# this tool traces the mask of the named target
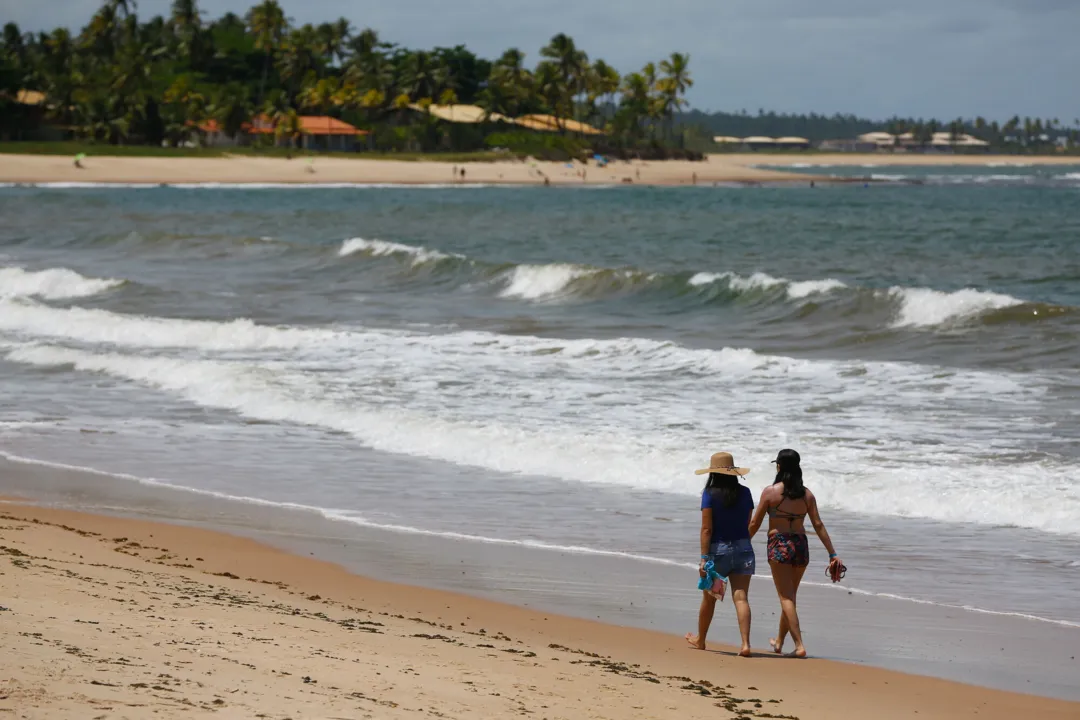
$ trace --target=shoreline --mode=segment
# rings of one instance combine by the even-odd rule
[[[286,717],[290,700],[307,715],[314,710],[345,712],[358,708],[386,717],[411,717],[431,709],[450,717],[480,717],[523,712],[558,717],[671,717],[725,711],[759,717],[787,715],[803,719],[847,717],[1010,717],[1020,711],[1046,718],[1074,717],[1080,704],[996,690],[824,659],[790,660],[759,652],[750,661],[735,657],[732,648],[712,644],[705,654],[689,650],[678,636],[566,617],[441,590],[422,589],[361,577],[323,560],[299,556],[220,531],[5,502],[0,503],[0,545],[12,563],[3,568],[6,613],[19,620],[0,629],[16,648],[17,673],[0,708],[31,699],[51,717],[79,717],[80,708],[150,702],[166,713],[188,707],[275,708],[270,717]],[[126,662],[103,667],[102,656],[121,652]],[[604,713],[607,699],[620,702],[616,716]],[[124,593],[95,590],[111,584],[128,586]],[[168,678],[150,689],[139,677]],[[141,632],[165,642],[139,642]]]
[[[92,156],[85,159],[83,169],[76,168],[67,156],[26,155],[0,155],[0,184],[28,184],[63,183],[164,185],[191,184],[261,185],[487,185],[552,186],[660,186],[734,184],[848,182],[824,176],[751,167],[747,164],[709,161],[616,162],[603,168],[592,165],[522,161],[451,163],[440,161],[408,161],[353,159],[326,157],[285,159],[260,157],[178,158]],[[463,178],[455,173],[466,172]]]
[[[616,161],[603,168],[554,162],[499,161],[455,163],[438,160],[375,160],[362,158],[314,157],[283,158],[238,156],[212,158],[103,156],[88,156],[82,169],[75,168],[69,156],[0,154],[0,185],[132,185],[323,186],[412,185],[467,186],[479,185],[544,186],[545,182],[553,186],[643,186],[841,184],[875,181],[868,177],[838,177],[804,171],[817,167],[973,166],[982,167],[1080,166],[1080,157],[1042,156],[996,156],[900,154],[774,154],[735,153],[708,155],[704,161]],[[791,171],[795,165],[803,172]],[[456,174],[465,169],[465,177]]]
[[[681,638],[697,615],[697,597],[685,580],[694,567],[667,560],[607,556],[511,543],[488,544],[421,530],[401,532],[393,527],[343,521],[318,508],[209,493],[169,481],[143,480],[137,476],[2,454],[0,466],[4,494],[30,498],[40,505],[207,529],[237,535],[301,557],[318,557],[361,577],[395,583],[421,578],[427,587],[564,616],[604,622]],[[1037,622],[1012,613],[971,612],[965,607],[890,595],[891,584],[868,591],[855,585],[820,583],[810,578],[800,592],[800,609],[811,654],[817,658],[1080,703],[1080,691],[1073,682],[1077,659],[1067,651],[1078,628],[1055,620]],[[753,583],[756,648],[760,648],[780,617],[768,574]],[[722,607],[709,638],[717,642],[738,643],[738,633],[728,608]],[[863,550],[849,556],[856,568],[882,561],[864,536],[854,534]],[[903,539],[884,529],[885,545],[903,544]],[[837,531],[858,532],[836,518]],[[424,472],[422,464],[407,472]],[[613,596],[610,587],[625,588]]]

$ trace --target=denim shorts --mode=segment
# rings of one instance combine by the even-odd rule
[[[716,571],[725,577],[733,574],[738,575],[754,575],[756,568],[756,560],[754,551],[750,540],[746,538],[731,542],[719,541],[715,543],[709,548]]]

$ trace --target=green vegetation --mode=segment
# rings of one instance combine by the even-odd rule
[[[388,153],[477,151],[497,147],[558,157],[593,152],[664,156],[680,145],[674,118],[685,106],[684,94],[692,85],[688,56],[678,53],[623,77],[602,60],[592,61],[566,34],[558,34],[540,51],[538,64],[529,68],[521,51],[513,47],[494,60],[482,59],[463,46],[416,50],[384,42],[372,28],[356,32],[347,20],[295,27],[276,0],[262,0],[242,17],[231,13],[208,22],[194,0],[173,0],[170,16],[139,20],[133,0],[107,0],[78,35],[60,27],[49,33],[25,34],[13,23],[6,24],[0,44],[0,138],[31,141],[56,136],[110,146],[109,152],[160,153],[162,147],[180,148],[198,143],[198,125],[212,121],[226,136],[235,137],[257,117],[268,117],[274,129],[259,140],[269,146],[294,146],[301,133],[299,115],[330,115],[372,132],[366,148]],[[463,125],[443,122],[415,109],[433,104],[476,104],[488,112],[516,118],[535,112],[603,127],[605,136],[580,135],[562,125],[551,132],[519,131],[516,126],[491,122]],[[70,152],[85,145],[42,146],[26,143],[23,151]],[[23,89],[44,93],[43,103],[27,102]],[[201,149],[210,156],[221,151]]]
[[[0,142],[0,154],[30,154],[72,156],[80,153],[92,156],[145,157],[217,157],[240,156],[293,157],[335,157],[356,159],[357,152],[317,152],[299,150],[289,147],[262,146],[246,147],[176,147],[145,145],[113,145],[83,141],[54,141],[50,142],[16,141],[12,142]],[[389,159],[403,161],[435,160],[453,163],[476,162],[494,162],[507,159],[508,153],[491,150],[480,150],[467,152],[387,152],[371,151],[363,153],[364,159]]]

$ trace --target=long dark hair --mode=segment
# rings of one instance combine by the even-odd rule
[[[778,453],[776,461],[778,465],[774,483],[782,483],[784,488],[783,493],[784,498],[799,499],[804,497],[806,493],[800,464],[801,460],[799,453],[792,449],[783,449]]]
[[[719,500],[719,507],[728,508],[732,507],[737,503],[739,485],[737,476],[731,475],[724,473],[710,473],[706,486],[706,490],[710,492],[715,507]]]

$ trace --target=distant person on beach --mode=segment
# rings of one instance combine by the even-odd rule
[[[462,182],[466,181],[465,180],[466,175],[466,171],[464,167],[463,166],[460,170],[460,177]]]
[[[809,562],[809,550],[807,537],[803,524],[804,519],[808,514],[812,525],[829,554],[827,573],[835,583],[842,578],[846,570],[837,554],[827,531],[820,517],[815,496],[803,483],[800,454],[791,448],[779,451],[774,463],[777,469],[774,483],[763,491],[749,527],[749,537],[753,537],[761,526],[766,512],[769,516],[767,555],[782,611],[777,637],[769,640],[774,653],[781,653],[788,632],[796,644],[792,656],[801,658],[806,656],[796,605],[797,591]]]
[[[718,452],[711,456],[710,467],[694,472],[699,475],[708,473],[709,477],[701,497],[700,561],[699,576],[707,579],[710,570],[730,582],[742,641],[739,656],[750,657],[751,610],[747,598],[750,581],[757,566],[748,528],[754,508],[754,503],[750,489],[739,483],[737,478],[748,473],[748,469],[735,466],[732,455],[726,452]],[[717,597],[710,589],[704,589],[699,611],[697,635],[687,634],[686,639],[691,646],[697,649],[705,649],[707,634],[714,614]],[[723,584],[718,597],[723,598]]]

